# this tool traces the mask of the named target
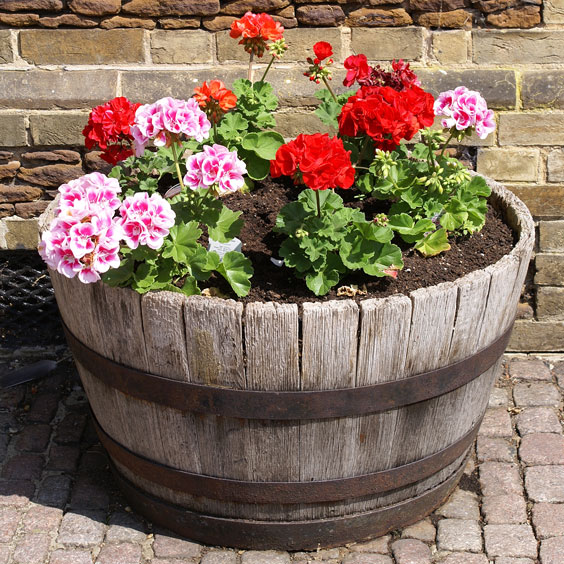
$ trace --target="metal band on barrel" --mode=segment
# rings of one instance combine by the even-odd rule
[[[182,411],[235,418],[269,420],[308,420],[365,415],[395,409],[441,396],[469,383],[491,368],[503,353],[508,343],[512,329],[512,324],[504,333],[489,345],[470,357],[444,367],[402,379],[362,387],[312,391],[262,391],[226,388],[176,380],[152,374],[123,365],[101,355],[80,341],[64,326],[66,337],[75,359],[94,376],[109,386],[129,396]]]

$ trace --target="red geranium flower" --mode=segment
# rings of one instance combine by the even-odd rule
[[[249,53],[253,53],[262,58],[268,40],[276,41],[282,38],[284,30],[283,26],[279,22],[275,22],[271,16],[265,13],[255,14],[249,11],[240,19],[233,22],[231,26],[230,37],[235,38],[241,37],[239,44],[243,44],[245,49]]]
[[[102,150],[101,158],[107,162],[114,165],[135,153],[132,148],[133,138],[129,131],[134,122],[135,113],[140,104],[130,102],[126,97],[117,97],[104,104],[93,108],[89,116],[88,123],[83,130],[86,148],[91,149],[97,146]]]
[[[363,54],[358,55],[353,55],[348,57],[344,62],[344,66],[347,70],[347,74],[343,83],[345,87],[350,87],[356,81],[360,83],[368,77],[373,69],[368,64],[366,56]]]
[[[218,123],[225,113],[236,106],[237,101],[237,97],[231,90],[227,89],[224,83],[219,80],[212,80],[208,85],[205,81],[201,87],[194,88],[194,97],[200,106],[206,113],[212,122]]]
[[[350,97],[343,107],[338,119],[340,134],[350,136],[368,135],[375,141],[376,147],[385,150],[392,150],[397,147],[402,139],[410,140],[421,128],[431,126],[434,120],[433,99],[432,95],[415,86],[400,92],[390,87],[377,87],[363,86],[355,95]]]
[[[321,61],[333,55],[332,47],[330,43],[321,41],[314,44],[313,49],[316,57]]]
[[[355,171],[350,160],[350,151],[345,150],[341,139],[336,137],[330,138],[328,134],[317,133],[312,135],[301,134],[294,140],[280,147],[277,151],[275,160],[271,161],[270,173],[273,178],[285,175],[293,178],[295,184],[302,183],[314,190],[323,190],[331,188],[350,188],[354,182]]]

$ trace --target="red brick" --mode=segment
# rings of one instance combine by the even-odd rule
[[[487,410],[479,430],[479,435],[485,436],[504,437],[511,437],[513,433],[510,416],[506,408],[502,407],[500,408],[495,408]]]
[[[562,426],[553,407],[530,407],[524,409],[517,415],[516,419],[517,429],[522,436],[531,433],[562,433]]]
[[[550,383],[541,382],[535,383],[527,383],[523,382],[515,385],[513,393],[516,406],[551,406],[558,405],[561,399],[558,391],[554,385]]]
[[[477,456],[479,462],[490,461],[509,462],[513,462],[517,452],[515,445],[506,439],[494,437],[487,437],[479,436],[477,443]]]
[[[519,524],[527,522],[527,511],[525,499],[522,495],[511,494],[506,495],[492,496],[485,496],[482,505],[482,510],[485,515],[485,519],[488,524]]]
[[[479,468],[482,491],[484,496],[490,496],[512,494],[521,494],[523,490],[519,471],[519,467],[515,464],[492,462],[484,462]]]

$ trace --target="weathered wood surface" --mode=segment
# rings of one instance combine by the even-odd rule
[[[521,236],[512,252],[499,262],[456,281],[383,299],[366,300],[359,306],[350,300],[304,304],[300,318],[297,305],[255,304],[244,306],[233,301],[158,292],[141,296],[129,290],[109,288],[100,284],[86,285],[51,274],[63,317],[72,332],[90,347],[116,361],[173,379],[251,390],[306,390],[357,387],[404,378],[459,361],[494,341],[512,322],[531,252],[534,230],[532,222],[514,196],[494,186],[494,202],[510,208],[504,213],[508,222]],[[499,362],[472,383],[438,398],[377,414],[330,420],[284,422],[236,419],[183,413],[130,398],[99,382],[85,367],[78,366],[93,409],[106,432],[135,452],[174,467],[213,476],[256,481],[306,481],[349,477],[396,467],[437,452],[464,436],[484,414],[490,389],[499,368]],[[147,482],[121,467],[125,476],[155,495],[198,511],[229,517],[272,520],[316,519],[365,511],[414,497],[447,479],[463,461],[463,455],[449,467],[418,483],[394,492],[334,503],[282,506],[238,504],[193,497]]]

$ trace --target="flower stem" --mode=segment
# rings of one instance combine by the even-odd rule
[[[214,119],[213,122],[213,129],[214,143],[218,142],[217,141],[218,132],[217,131],[217,123]]]
[[[182,191],[185,191],[185,187],[183,183],[181,171],[180,172],[179,160],[176,145],[176,140],[173,140],[171,146],[176,169],[177,175],[179,182]]]
[[[320,201],[319,190],[315,190],[317,207],[317,216],[320,217],[321,217],[321,208]]]
[[[371,139],[367,134],[364,139],[363,145],[362,145],[356,165],[356,166],[360,165],[371,142]]]
[[[252,52],[251,51],[250,55],[248,71],[247,77],[250,82],[253,83],[253,67],[254,53]]]
[[[275,56],[273,55],[261,78],[260,81],[263,82],[264,82],[267,75],[275,59]]]
[[[422,136],[426,143],[429,149],[428,155],[428,159],[427,159],[430,171],[435,173],[436,169],[434,161],[434,155],[432,145],[430,140],[428,137]]]
[[[450,140],[454,137],[454,131],[451,131],[450,135],[443,146],[440,155],[442,158]]]
[[[325,76],[323,76],[322,79],[324,83],[332,97],[335,102],[338,103],[338,101],[336,96],[329,84],[329,83]]]

